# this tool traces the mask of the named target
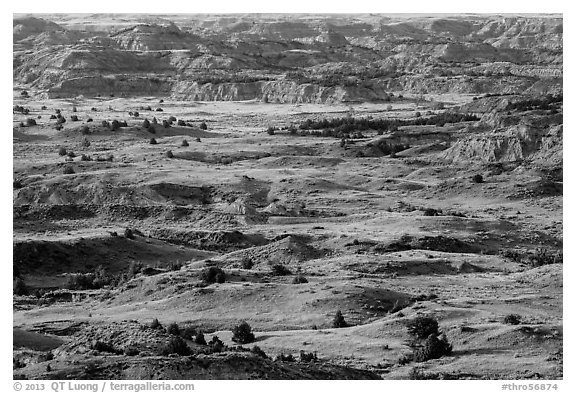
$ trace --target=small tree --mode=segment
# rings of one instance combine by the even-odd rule
[[[207,125],[204,121],[202,122],[201,123],[199,127],[202,130],[207,130]]]
[[[19,296],[28,295],[29,293],[28,287],[25,284],[24,280],[20,277],[16,277],[13,281],[13,294]]]
[[[293,284],[297,284],[308,283],[308,281],[303,275],[299,274],[292,280]]]
[[[166,157],[170,159],[173,158],[174,158],[173,152],[170,150],[169,149],[166,153]]]
[[[150,139],[149,143],[153,145],[156,145],[157,143],[156,139],[154,138],[150,138]]]
[[[263,357],[261,358],[267,359],[268,357],[264,351],[258,346],[254,346],[251,350],[251,352],[258,356]]]
[[[189,145],[190,144],[188,142],[185,138],[182,142],[181,146],[184,147],[188,147]]]
[[[407,326],[409,334],[419,339],[424,339],[428,337],[432,334],[439,335],[438,327],[439,327],[437,320],[435,318],[426,316],[419,316],[408,322]]]
[[[207,343],[205,339],[204,334],[200,331],[199,331],[196,336],[194,340],[195,343],[201,345],[207,345]]]
[[[154,318],[151,323],[150,326],[151,329],[162,329],[162,325],[161,324],[157,318]]]
[[[343,316],[341,311],[339,310],[338,310],[335,315],[332,325],[335,328],[340,328],[347,327],[348,325]]]
[[[171,354],[177,354],[183,356],[187,356],[191,354],[191,350],[186,343],[182,338],[178,336],[173,336],[175,337],[171,337],[167,344],[162,348],[161,353],[164,357]]]
[[[424,343],[423,347],[414,350],[414,360],[417,362],[422,362],[433,359],[437,359],[443,356],[448,355],[452,353],[452,345],[448,341],[445,335],[441,335],[439,339],[438,334],[431,334]]]
[[[250,326],[246,321],[242,321],[239,325],[235,326],[232,330],[233,334],[232,340],[241,344],[245,344],[253,342],[255,339],[255,337]]]
[[[142,127],[146,129],[148,129],[150,126],[150,121],[148,119],[144,119],[143,124],[142,122]]]
[[[58,153],[60,156],[64,156],[67,155],[67,150],[63,147],[59,147]]]
[[[128,239],[134,239],[134,233],[132,229],[130,228],[126,228],[124,232],[124,237]]]
[[[179,336],[180,335],[180,331],[179,327],[177,323],[174,322],[169,324],[166,330],[168,334]]]

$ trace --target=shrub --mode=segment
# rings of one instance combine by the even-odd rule
[[[225,273],[221,268],[213,266],[207,268],[202,271],[201,277],[204,282],[209,284],[216,283],[224,283],[226,278]]]
[[[139,112],[135,111],[133,114],[134,117],[139,117]]]
[[[318,360],[317,357],[316,353],[306,353],[305,351],[301,350],[300,353],[300,361],[303,362],[308,362],[306,363],[312,362]]]
[[[110,125],[108,121],[103,120],[101,123],[102,125],[102,127],[109,128],[110,128]]]
[[[28,118],[26,121],[26,125],[29,126],[36,126],[37,124],[35,120],[36,119]]]
[[[179,336],[181,332],[177,323],[173,322],[174,323],[169,324],[166,330],[168,334]]]
[[[75,106],[74,105],[72,111],[75,112],[77,112],[77,107]]]
[[[332,325],[335,328],[340,328],[347,327],[348,325],[343,316],[341,311],[339,310],[338,310],[335,315]]]
[[[200,331],[199,331],[194,340],[195,343],[201,345],[207,345],[207,343],[205,339],[204,334]]]
[[[201,141],[200,137],[197,137],[196,140],[196,142],[201,142]]]
[[[58,153],[60,156],[64,156],[67,155],[67,150],[63,147],[59,147]]]
[[[70,119],[72,119],[70,120],[75,122],[80,120],[79,119],[77,115],[71,115]]]
[[[156,130],[154,126],[152,124],[148,129],[149,132],[153,134],[157,133],[156,132]]]
[[[124,237],[128,239],[133,239],[135,238],[134,233],[134,231],[130,228],[126,228],[124,232]]]
[[[299,274],[293,279],[292,283],[295,284],[309,283],[308,282],[308,281],[303,275]]]
[[[275,127],[270,127],[272,126],[268,127],[267,131],[266,132],[270,135],[274,135],[275,133],[275,129],[276,131]]]
[[[58,123],[55,127],[56,131],[57,129],[58,131],[63,129],[63,126],[59,124]]]
[[[239,325],[235,326],[232,330],[233,335],[232,340],[241,344],[245,344],[253,342],[255,340],[255,336],[252,332],[250,325],[246,322],[242,321]]]
[[[29,290],[25,283],[23,279],[19,277],[16,277],[13,282],[13,294],[15,295],[22,296],[27,295],[29,294]]]
[[[159,112],[163,112],[163,109],[161,108],[157,108],[156,111]]]
[[[432,208],[426,208],[424,211],[424,216],[436,216],[440,215],[441,212],[439,210]]]
[[[420,339],[424,339],[428,337],[432,334],[438,335],[438,323],[436,319],[432,317],[422,316],[418,316],[407,323],[407,326],[409,334],[416,337]]]
[[[244,258],[241,263],[242,264],[242,268],[248,270],[252,269],[254,265],[254,263],[251,259],[247,258]]]
[[[181,119],[177,121],[177,125],[180,126],[186,126],[186,123],[182,120]]]
[[[83,135],[86,135],[90,133],[90,130],[88,126],[82,126],[80,130]],[[88,147],[90,146],[85,146]]]
[[[72,151],[68,151],[67,154],[68,157],[71,158],[75,158],[76,156],[76,154]]]
[[[172,354],[177,354],[183,356],[187,356],[191,354],[191,350],[186,343],[182,338],[178,336],[173,336],[175,337],[171,337],[167,344],[161,349],[161,355],[166,356]]]
[[[276,357],[275,361],[290,362],[295,362],[295,359],[293,355],[291,354],[285,355],[282,353],[281,353]]]
[[[505,324],[517,325],[521,323],[521,316],[517,314],[509,314],[505,316],[504,321]]]
[[[251,352],[258,356],[263,357],[261,358],[267,359],[268,357],[264,351],[259,347],[258,346],[254,346],[251,350]]]
[[[57,119],[56,115],[53,115],[53,113],[50,117],[51,120],[56,119]]]
[[[47,110],[47,106],[43,105],[41,108],[41,110]]]
[[[89,117],[86,121],[89,122],[93,122],[93,119]]]
[[[484,183],[483,176],[479,174],[474,174],[476,175],[472,176],[472,181],[475,183]]]
[[[135,347],[131,346],[129,346],[123,349],[125,350],[123,351],[124,355],[129,356],[136,356],[139,354],[139,350]]]
[[[170,123],[166,120],[164,120],[163,119],[162,124],[164,128],[168,128],[170,127]]]
[[[82,142],[81,143],[82,147],[88,148],[89,146],[90,148],[91,143],[88,138],[83,138]]]
[[[100,341],[96,341],[91,345],[91,349],[95,350],[99,352],[106,352],[116,354],[120,351],[116,350],[111,343]]]
[[[272,273],[277,276],[283,276],[292,274],[292,272],[282,264],[274,264],[276,265],[272,265]]]
[[[188,142],[185,138],[182,142],[181,146],[184,147],[188,147],[189,145],[190,144]]]
[[[174,123],[177,119],[176,117],[172,116],[171,115],[168,119],[168,122],[172,123],[173,121]]]
[[[142,127],[146,129],[148,129],[150,126],[150,121],[148,119],[144,119],[143,124],[142,122]]]
[[[118,120],[113,120],[111,124],[111,127],[110,127],[112,131],[115,131],[119,129],[120,127],[120,122],[119,124]]]
[[[202,122],[201,123],[199,127],[202,130],[207,130],[207,125],[204,121]]]
[[[439,339],[437,334],[431,334],[424,343],[423,347],[414,350],[414,360],[417,362],[422,362],[433,359],[437,359],[445,355],[448,355],[452,353],[452,346],[443,334]]]
[[[156,139],[154,138],[150,138],[150,139],[149,143],[153,145],[156,145],[157,143]]]
[[[66,166],[63,171],[63,174],[67,175],[70,174],[74,174],[75,172],[73,167],[71,166]]]
[[[161,324],[157,318],[154,318],[151,323],[149,327],[152,329],[162,329],[162,325]]]
[[[88,155],[82,154],[81,157],[81,161],[92,161],[92,158]]]
[[[57,118],[57,124],[62,124],[66,122],[66,119],[62,116],[58,117]]]
[[[194,336],[197,336],[198,332],[195,330],[197,329],[192,326],[185,326],[180,332],[180,336],[184,338],[189,340],[193,340]]]
[[[169,149],[166,153],[166,157],[170,159],[173,158],[174,158],[173,152],[170,150]]]
[[[224,344],[217,336],[213,336],[212,340],[207,344],[210,346],[211,352],[216,353],[222,352],[225,349],[225,345]]]

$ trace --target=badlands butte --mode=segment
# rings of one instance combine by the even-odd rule
[[[563,377],[562,226],[563,152],[562,17],[551,15],[182,15],[56,14],[52,15],[15,15],[13,22],[13,339],[13,376],[18,379],[559,379]]]

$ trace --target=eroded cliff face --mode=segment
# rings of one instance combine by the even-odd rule
[[[179,100],[212,101],[259,100],[264,102],[275,103],[329,103],[370,101],[387,99],[388,94],[384,88],[373,88],[338,86],[332,87],[321,86],[309,83],[300,84],[290,81],[264,81],[249,83],[198,84],[192,81],[179,81],[173,86],[172,97]]]
[[[134,95],[160,94],[186,100],[258,100],[283,103],[313,102],[317,103],[386,100],[391,92],[405,92],[418,94],[453,93],[479,94],[490,93],[556,93],[562,91],[562,19],[558,17],[524,17],[504,18],[495,16],[435,18],[413,17],[399,20],[376,15],[354,18],[321,16],[297,19],[286,16],[257,17],[233,15],[226,17],[215,16],[201,20],[192,16],[171,21],[142,21],[146,18],[110,20],[99,32],[93,22],[54,17],[54,22],[36,18],[19,18],[14,21],[14,55],[13,70],[15,82],[49,96],[68,97],[99,94]]]
[[[440,155],[443,160],[454,162],[466,162],[473,161],[486,163],[528,161],[532,161],[540,166],[557,166],[562,164],[563,128],[561,124],[552,125],[547,127],[537,127],[533,125],[521,124],[480,134],[472,135],[457,141]]]

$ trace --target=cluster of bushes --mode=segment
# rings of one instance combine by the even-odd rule
[[[542,98],[527,99],[515,102],[511,102],[507,104],[506,110],[516,110],[520,111],[535,110],[544,110],[557,109],[555,104],[563,102],[563,94],[555,95],[550,94]]]
[[[28,115],[30,111],[29,110],[29,109],[19,105],[15,105],[13,108],[13,112],[22,113],[20,114]]]
[[[369,118],[356,118],[350,117],[318,120],[316,121],[308,119],[299,125],[300,130],[312,130],[333,129],[335,133],[328,134],[325,136],[334,136],[340,133],[349,133],[353,131],[361,131],[370,130],[393,131],[401,126],[424,125],[433,125],[442,126],[447,123],[454,123],[480,120],[476,115],[444,112],[428,117],[418,117],[414,119],[407,120],[393,119],[380,119],[376,120]]]
[[[88,273],[80,273],[72,274],[68,275],[67,288],[74,290],[99,289],[107,285],[110,285],[117,281],[116,277],[108,273],[105,268],[99,265],[94,272]]]
[[[539,248],[534,251],[515,249],[507,249],[500,252],[502,256],[515,262],[524,264],[533,267],[537,267],[550,264],[563,263],[563,252],[559,250],[557,251],[551,251],[543,248]]]
[[[243,74],[236,73],[216,74],[210,73],[212,74],[199,74],[194,76],[193,80],[199,84],[205,84],[212,83],[210,84],[231,83],[251,83],[261,81],[270,81],[275,80],[275,78],[263,76],[255,76]]]
[[[291,71],[286,74],[286,79],[294,81],[299,84],[310,83],[319,85],[325,87],[334,87],[338,86],[351,87],[356,87],[360,86],[368,88],[372,87],[372,83],[371,80],[391,76],[389,71],[383,69],[379,68],[368,68],[361,70],[355,70],[351,71],[345,70],[332,70],[330,74],[314,75],[308,75],[300,71]]]

